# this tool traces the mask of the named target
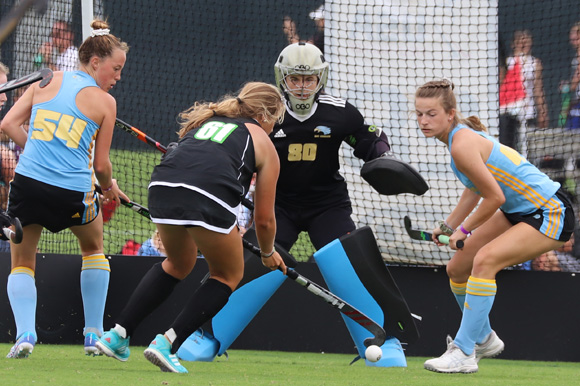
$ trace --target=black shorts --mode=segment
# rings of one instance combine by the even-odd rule
[[[567,195],[561,187],[550,201],[551,206],[545,206],[529,214],[511,213],[507,213],[503,212],[512,225],[523,222],[533,227],[545,235],[553,239],[560,241],[568,241],[573,233],[575,224],[575,215],[570,201]]]
[[[154,223],[162,224],[190,226],[200,226],[206,229],[220,233],[229,234],[237,222],[237,215],[233,213],[215,201],[193,190],[181,187],[151,186],[148,191],[148,201],[151,217]]]
[[[335,239],[355,230],[356,227],[351,217],[352,213],[352,207],[350,201],[342,202],[344,203],[324,207],[312,208],[301,208],[286,206],[276,203],[276,219],[277,223],[276,242],[285,249],[289,250],[296,241],[300,232],[304,231],[308,232],[311,241],[315,248],[319,249]]]
[[[97,217],[99,210],[99,203],[95,192],[80,192],[66,189],[47,184],[16,173],[10,184],[8,207],[7,213],[13,217],[18,217],[22,225],[38,224],[54,233],[70,227],[90,223]]]

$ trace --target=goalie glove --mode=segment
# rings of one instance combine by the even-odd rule
[[[402,193],[411,193],[417,195],[422,195],[430,188],[420,174],[410,165],[403,161],[397,159],[389,152],[384,154],[380,157],[366,162],[361,169],[361,176],[379,193],[385,195],[396,195]]]

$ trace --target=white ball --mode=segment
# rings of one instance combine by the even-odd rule
[[[380,347],[376,345],[370,345],[365,351],[365,358],[371,362],[376,362],[380,360],[382,356],[382,351]]]

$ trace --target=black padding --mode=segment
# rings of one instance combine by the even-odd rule
[[[404,193],[411,193],[417,195],[423,195],[429,188],[422,176],[410,165],[400,160],[387,156],[383,156],[369,161],[364,164],[361,170],[361,176],[379,193],[385,195],[394,195]]]
[[[405,300],[383,260],[373,233],[370,227],[365,226],[343,236],[339,239],[357,275],[365,287],[381,308],[385,317],[384,328],[388,335],[394,336],[403,342],[412,343],[418,340],[419,334],[413,317]]]

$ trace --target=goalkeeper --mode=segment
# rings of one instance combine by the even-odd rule
[[[330,67],[320,50],[312,44],[300,42],[289,45],[280,54],[275,66],[276,83],[283,93],[287,107],[283,122],[276,125],[270,135],[280,159],[280,175],[278,181],[275,207],[277,224],[276,243],[288,251],[296,241],[300,232],[307,231],[315,249],[320,249],[332,241],[357,229],[351,217],[352,209],[346,182],[340,174],[339,151],[343,141],[352,146],[355,156],[366,162],[381,157],[391,150],[386,136],[379,128],[365,123],[363,116],[353,105],[341,98],[325,94],[323,90],[327,82]],[[217,355],[222,355],[268,299],[279,287],[284,279],[279,273],[273,272],[259,278],[238,289],[227,305],[212,321],[213,337],[205,330],[198,330],[186,343],[179,354],[184,360],[211,361]],[[405,365],[405,359],[397,339],[393,338],[396,342],[396,366]],[[374,365],[383,366],[392,366],[394,362],[385,361]],[[396,185],[397,181],[389,180],[390,185]],[[319,263],[319,268],[324,273],[325,268]],[[237,302],[243,303],[245,307],[238,307]]]

